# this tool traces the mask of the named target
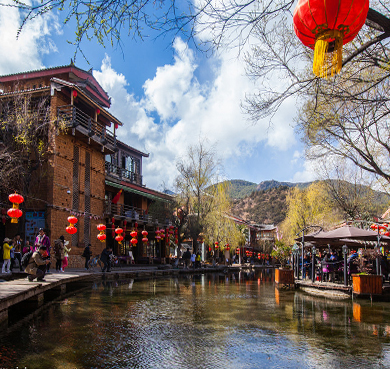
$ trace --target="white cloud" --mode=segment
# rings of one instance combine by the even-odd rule
[[[178,37],[174,43],[174,62],[157,68],[154,78],[146,81],[144,85],[145,96],[138,98],[126,92],[127,82],[124,76],[118,73],[111,67],[110,58],[106,57],[103,61],[100,72],[93,73],[112,98],[112,106],[110,110],[125,124],[119,131],[119,138],[135,148],[151,153],[150,157],[144,160],[144,174],[145,182],[148,186],[156,188],[164,181],[168,186],[172,186],[173,180],[176,175],[175,162],[179,156],[184,155],[188,146],[196,144],[201,138],[206,137],[210,143],[214,145],[220,158],[226,161],[235,156],[251,154],[251,148],[260,142],[281,150],[287,150],[296,142],[291,124],[292,104],[276,114],[271,124],[266,120],[252,124],[242,112],[241,105],[246,93],[252,92],[254,87],[244,74],[243,62],[233,57],[227,52],[220,55],[214,70],[214,79],[201,85],[196,77],[196,61],[193,51]]]
[[[42,58],[44,54],[50,53],[56,51],[56,46],[50,38],[50,34],[54,28],[57,32],[59,28],[57,19],[53,14],[49,13],[41,17],[34,18],[25,24],[17,40],[17,36],[18,28],[23,20],[18,9],[13,7],[2,6],[0,13],[0,32],[1,36],[0,41],[1,57],[0,70],[0,74],[9,74],[22,71],[38,69],[43,67]]]

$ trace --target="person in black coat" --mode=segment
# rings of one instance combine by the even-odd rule
[[[111,268],[110,261],[110,257],[112,253],[112,249],[110,247],[106,247],[102,252],[100,258],[104,265],[102,271],[103,272],[105,272],[107,269],[107,272],[110,272],[110,266]]]

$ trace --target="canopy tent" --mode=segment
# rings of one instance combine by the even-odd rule
[[[327,232],[321,231],[316,233],[312,233],[307,235],[303,237],[303,240],[311,242],[318,244],[335,244],[333,245],[341,244],[341,246],[344,244],[355,243],[351,241],[358,241],[359,243],[363,241],[371,241],[378,242],[378,233],[370,230],[366,230],[359,228],[351,226],[344,226]],[[380,235],[380,243],[390,244],[390,237]],[[294,239],[297,241],[302,241],[302,237]]]

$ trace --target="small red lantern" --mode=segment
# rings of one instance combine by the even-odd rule
[[[66,232],[72,235],[76,233],[77,233],[77,228],[72,225],[67,227],[66,228]]]
[[[230,248],[229,244],[226,244],[226,250],[228,250],[229,252]]]
[[[209,247],[209,252],[211,252],[211,247]]]
[[[97,236],[98,239],[102,242],[104,242],[106,239],[106,234],[104,233],[99,233]]]
[[[138,240],[134,238],[133,237],[130,241],[134,247],[138,242]]]
[[[122,240],[123,240],[123,236],[119,235],[118,234],[115,238],[116,242],[117,241],[120,245]]]
[[[149,243],[148,242],[148,238],[147,237],[143,237],[145,238],[142,238],[142,242],[145,244]]]
[[[217,240],[215,243],[215,249],[218,249],[219,242]]]
[[[78,219],[74,216],[69,216],[67,219],[70,224],[73,225],[77,223],[78,221]]]
[[[138,232],[134,230],[134,231],[131,232],[130,235],[132,238],[136,238],[138,234]]]
[[[20,218],[21,217],[23,213],[22,212],[19,208],[19,204],[21,204],[24,200],[23,196],[20,195],[16,193],[9,195],[9,201],[13,203],[13,207],[8,210],[7,213],[12,219],[11,218],[11,223],[18,223],[18,218]]]
[[[115,123],[115,129],[118,129],[119,126],[118,123]]]
[[[118,234],[119,234],[123,233],[123,229],[119,227],[115,229],[115,233]]]
[[[299,0],[294,12],[293,19],[295,33],[304,45],[314,49],[313,71],[315,75],[326,78],[326,77],[340,72],[342,64],[342,46],[347,43],[353,40],[364,24],[366,19],[369,6],[369,0],[330,0],[326,1],[320,0]],[[332,52],[334,55],[326,56],[327,52]]]
[[[75,90],[73,90],[72,94],[74,98],[77,98],[77,91]]]
[[[100,113],[100,109],[98,107],[96,110],[97,115],[101,114]]]
[[[149,233],[145,230],[144,229],[141,233],[145,238],[148,234]]]
[[[101,232],[106,230],[106,225],[102,224],[98,224],[100,225],[97,225],[97,229]]]

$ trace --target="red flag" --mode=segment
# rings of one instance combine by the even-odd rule
[[[121,194],[123,190],[121,188],[117,194],[116,194],[112,200],[113,205],[114,204],[118,204],[117,203],[119,200]]]

